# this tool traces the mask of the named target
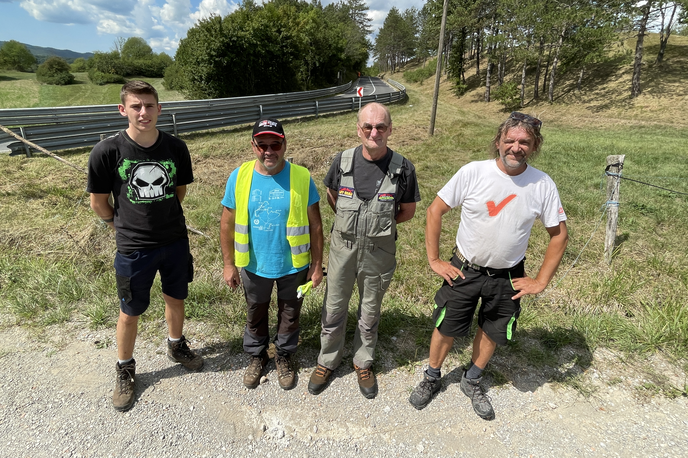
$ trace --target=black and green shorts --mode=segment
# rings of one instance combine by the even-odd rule
[[[473,318],[479,299],[481,304],[478,312],[478,325],[489,337],[499,345],[504,345],[512,339],[520,312],[520,299],[511,299],[517,292],[513,287],[511,280],[525,276],[523,260],[511,269],[500,269],[496,270],[486,269],[477,270],[464,265],[455,255],[450,262],[460,268],[466,279],[456,278],[452,287],[445,281],[435,296],[435,307],[433,318],[435,326],[441,334],[450,337],[461,337],[469,334]]]

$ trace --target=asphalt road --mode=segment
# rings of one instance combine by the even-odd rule
[[[339,96],[350,97],[356,93],[358,87],[363,87],[363,96],[366,96],[378,94],[385,94],[397,91],[379,78],[364,76],[355,81],[351,88]]]

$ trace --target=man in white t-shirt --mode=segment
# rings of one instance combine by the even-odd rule
[[[423,409],[441,389],[441,366],[453,344],[454,338],[468,335],[479,298],[482,304],[478,312],[478,330],[474,339],[471,364],[464,370],[460,385],[461,391],[471,399],[474,410],[482,419],[493,420],[495,415],[489,399],[480,388],[481,375],[498,345],[505,345],[512,337],[520,311],[520,297],[529,294],[538,294],[544,290],[554,275],[562,258],[568,241],[566,219],[555,184],[548,175],[527,164],[539,151],[544,138],[540,135],[541,120],[515,111],[499,128],[491,146],[495,159],[470,163],[461,168],[439,192],[427,211],[426,234],[426,249],[430,267],[445,280],[435,296],[436,304],[433,319],[435,326],[430,345],[429,365],[423,379],[413,391],[409,400],[416,409]],[[541,220],[551,237],[540,269],[535,279],[525,275],[524,260],[529,238],[535,219]],[[461,206],[461,220],[456,237],[456,246],[450,263],[439,259],[439,244],[442,216],[457,206]]]

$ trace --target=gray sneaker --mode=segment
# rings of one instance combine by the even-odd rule
[[[168,350],[167,351],[167,356],[171,361],[182,364],[187,370],[198,371],[203,367],[204,361],[202,357],[194,353],[188,346],[186,338],[182,335],[180,341],[173,342],[167,339]]]
[[[461,378],[460,387],[461,391],[472,400],[472,405],[477,415],[486,420],[492,420],[496,417],[494,411],[491,405],[489,397],[485,394],[483,392],[479,385],[483,377],[476,379],[466,379],[466,371],[464,371]]]
[[[414,389],[409,398],[409,402],[418,410],[422,409],[428,405],[433,398],[441,389],[441,379],[431,377],[424,373],[423,379]]]
[[[116,383],[112,400],[114,408],[119,411],[125,411],[130,409],[133,405],[135,398],[135,361],[133,358],[132,360],[122,365],[118,362],[116,364]]]
[[[285,356],[275,355],[275,363],[277,371],[279,383],[282,389],[289,390],[295,387],[295,373],[292,367],[292,364],[290,356]]]

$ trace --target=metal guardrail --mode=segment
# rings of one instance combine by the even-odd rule
[[[332,97],[351,88],[352,82],[344,85],[313,91],[220,99],[168,102],[163,103],[163,111],[158,119],[157,128],[174,135],[254,122],[262,116],[285,118],[312,116],[328,113],[358,110],[359,97]],[[96,105],[90,106],[51,108],[8,109],[0,110],[0,124],[8,127],[17,126],[11,129],[16,134],[47,149],[58,150],[92,146],[99,142],[102,134],[108,136],[128,127],[127,120],[119,114],[116,105]],[[363,96],[359,102],[363,104],[370,102],[393,103],[406,99],[406,91],[404,86],[392,80],[387,81],[398,90],[392,93]],[[32,149],[20,141],[7,144],[12,154],[25,154],[30,158]],[[0,133],[0,144],[13,140],[8,134]]]

